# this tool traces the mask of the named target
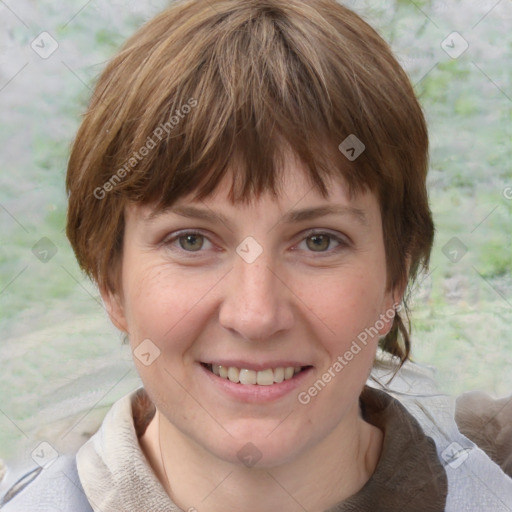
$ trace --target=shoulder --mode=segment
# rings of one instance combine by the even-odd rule
[[[0,510],[7,512],[29,512],[33,511],[44,512],[92,512],[92,509],[83,491],[78,475],[74,456],[59,456],[52,464],[46,467],[35,466],[10,477],[10,487],[0,496]]]
[[[456,421],[461,432],[486,452],[508,475],[512,477],[512,395],[504,398],[494,398],[484,392],[472,391],[463,394],[457,397],[456,406]]]
[[[448,479],[448,493],[446,511],[450,512],[467,510],[476,511],[492,510],[496,512],[509,512],[508,504],[512,503],[512,480],[502,470],[484,451],[460,431],[455,420],[456,403],[455,398],[440,392],[435,383],[435,375],[432,369],[408,361],[391,380],[396,367],[380,360],[373,370],[368,384],[386,392],[399,401],[417,421],[425,434],[435,442],[438,457],[445,469]]]
[[[21,467],[9,470],[0,484],[0,510],[7,512],[93,512],[92,508],[84,490],[90,480],[101,481],[102,475],[108,474],[108,469],[100,456],[88,459],[83,455],[88,451],[95,454],[97,447],[101,455],[106,445],[111,451],[117,444],[121,433],[135,429],[134,421],[145,425],[153,411],[142,388],[126,396],[114,403],[107,414],[103,419],[98,431],[83,444],[67,448],[76,452],[72,455],[59,454],[53,450],[56,459],[42,467],[34,463],[31,456],[22,458],[31,464],[23,463]],[[78,460],[82,461],[82,473],[78,469]],[[132,414],[132,406],[137,412],[136,418]],[[137,446],[135,431],[132,436]],[[93,502],[90,493],[89,498]]]

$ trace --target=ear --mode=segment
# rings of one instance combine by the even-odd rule
[[[395,316],[402,308],[402,302],[408,283],[410,263],[409,258],[407,261],[407,272],[403,280],[386,293],[386,298],[384,302],[383,313],[379,319],[384,323],[382,329],[379,329],[379,334],[382,338],[387,335],[393,326]]]
[[[396,299],[397,295],[396,290],[390,290],[387,294],[383,304],[382,310],[380,315],[378,319],[375,323],[375,326],[377,329],[380,337],[385,337],[389,332],[392,328],[396,314],[399,309],[399,305],[400,301]]]
[[[409,282],[411,263],[411,258],[409,254],[405,259],[406,271],[402,281],[396,284],[392,291],[393,303],[397,308],[401,304],[407,288]]]
[[[105,308],[113,324],[121,331],[128,333],[127,324],[123,303],[122,298],[120,294],[105,287],[100,289],[100,293],[105,306]]]

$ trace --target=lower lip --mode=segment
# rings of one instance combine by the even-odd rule
[[[242,402],[255,403],[263,403],[275,401],[291,393],[299,387],[303,382],[307,375],[311,372],[313,368],[309,367],[296,374],[291,378],[280,383],[276,383],[267,386],[259,385],[247,385],[238,383],[234,383],[229,380],[216,375],[199,363],[199,367],[202,372],[215,387],[215,388],[233,398]]]

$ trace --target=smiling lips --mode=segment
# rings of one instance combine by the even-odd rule
[[[226,379],[234,383],[238,383],[246,385],[254,385],[269,386],[275,383],[280,383],[286,380],[290,380],[296,374],[305,368],[299,366],[295,367],[291,366],[287,367],[269,368],[263,370],[257,371],[251,369],[239,368],[232,366],[225,366],[214,364],[206,364],[206,368],[219,377]]]

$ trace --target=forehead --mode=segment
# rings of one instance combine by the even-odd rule
[[[233,185],[235,169],[221,180],[215,190],[205,198],[198,199],[194,192],[180,198],[171,205],[161,206],[155,204],[143,205],[138,204],[132,205],[130,218],[137,217],[138,221],[149,224],[170,214],[177,214],[183,217],[222,223],[228,226],[237,221],[237,217],[243,218],[244,222],[259,223],[266,219],[273,222],[298,223],[330,215],[343,216],[351,219],[362,226],[366,226],[380,220],[380,213],[376,196],[371,191],[357,192],[351,191],[342,176],[324,178],[327,189],[327,195],[322,194],[317,185],[313,183],[303,166],[296,159],[288,159],[285,164],[275,196],[268,191],[247,200],[233,202],[230,197],[230,191]]]
[[[322,194],[320,188],[313,181],[310,174],[303,163],[289,152],[282,165],[276,174],[276,182],[273,190],[265,190],[259,195],[255,194],[237,201],[231,201],[231,192],[236,185],[235,183],[240,177],[237,173],[237,169],[234,165],[225,176],[219,182],[216,189],[203,201],[211,203],[230,203],[238,208],[251,207],[253,208],[262,203],[274,202],[279,205],[291,202],[296,203],[307,199],[346,203],[350,202],[350,193],[349,188],[342,176],[335,178],[326,175],[322,177],[327,190],[327,195]],[[180,202],[185,203],[198,200],[194,192],[182,198]]]

